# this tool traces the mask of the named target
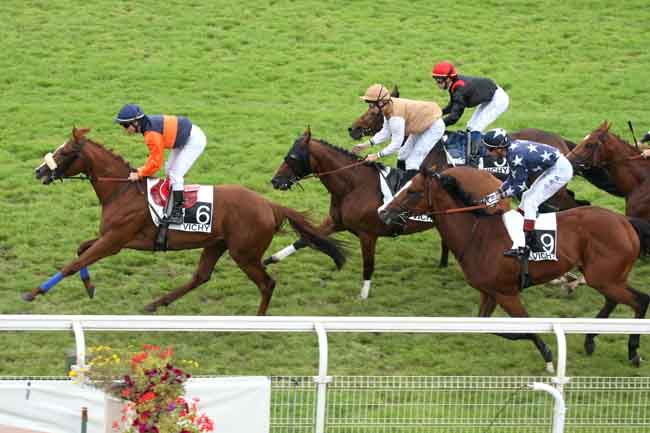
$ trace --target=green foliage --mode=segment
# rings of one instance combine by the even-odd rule
[[[304,191],[274,192],[269,181],[296,137],[310,124],[314,136],[344,147],[353,145],[345,130],[365,108],[358,98],[370,83],[398,84],[403,96],[446,103],[448,95],[435,89],[429,70],[440,58],[455,61],[462,74],[491,76],[508,91],[512,104],[497,124],[508,129],[535,127],[557,132],[576,142],[607,118],[618,135],[629,137],[625,123],[630,118],[640,131],[648,126],[649,10],[645,1],[631,0],[614,9],[606,2],[518,1],[441,4],[423,2],[274,0],[257,2],[195,1],[140,2],[95,0],[79,3],[60,0],[6,0],[0,4],[2,22],[0,168],[4,183],[0,189],[0,289],[2,314],[141,314],[143,305],[189,280],[201,253],[190,251],[156,254],[126,250],[89,267],[98,295],[89,301],[77,275],[60,282],[48,295],[26,305],[18,295],[34,288],[75,257],[79,243],[97,236],[100,212],[95,194],[87,183],[71,182],[43,187],[32,176],[43,155],[65,141],[74,125],[94,128],[89,135],[139,166],[148,153],[140,138],[127,137],[111,120],[123,102],[137,102],[149,113],[187,114],[208,136],[208,148],[187,176],[190,183],[241,183],[280,203],[309,212],[318,220],[328,214],[329,196],[319,181],[305,181]],[[273,315],[408,316],[475,316],[479,293],[465,283],[457,262],[445,270],[438,270],[439,236],[432,231],[410,236],[379,240],[370,299],[357,300],[362,278],[358,240],[348,233],[336,236],[350,244],[350,261],[340,273],[324,255],[305,249],[269,270],[278,283],[268,312]],[[540,374],[543,364],[532,344],[505,341],[493,335],[383,335],[353,334],[331,336],[330,362],[331,374]],[[89,344],[143,343],[171,345],[201,363],[201,373],[232,374],[315,374],[318,356],[314,335],[260,334],[129,334],[89,333]],[[257,289],[227,256],[218,263],[211,280],[160,313],[173,315],[252,315],[260,301]],[[0,375],[63,374],[64,349],[73,344],[69,334],[1,333]],[[581,336],[569,337],[569,374],[612,376],[645,374],[627,365],[625,336],[600,336],[594,357],[584,356]],[[568,298],[554,286],[538,286],[523,293],[531,317],[593,317],[603,304],[602,296],[586,286]],[[623,201],[600,192],[580,178],[572,180],[571,189],[595,204],[623,212]],[[648,293],[650,267],[639,262],[632,275],[632,285]],[[275,237],[269,254],[296,240],[290,231]],[[628,307],[618,307],[615,317],[632,317]],[[641,353],[649,342],[643,337]]]

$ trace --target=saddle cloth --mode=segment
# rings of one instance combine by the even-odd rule
[[[184,216],[183,223],[178,225],[174,224],[170,225],[168,229],[190,232],[195,232],[210,233],[212,229],[213,213],[213,186],[199,185],[186,185],[184,191]],[[147,198],[152,220],[157,227],[164,212],[164,208],[169,198],[169,183],[168,179],[147,178]]]
[[[533,249],[531,249],[529,256],[529,261],[548,261],[546,260],[558,261],[557,254],[557,226],[556,213],[541,213],[536,220],[534,234],[536,241]],[[519,232],[523,227],[523,216],[517,210],[511,210],[503,215],[504,224],[513,224],[513,231],[522,236],[521,240],[523,240],[523,232]]]
[[[383,199],[383,205],[378,209],[378,213],[385,208],[392,200],[396,194],[410,182],[404,182],[404,176],[405,172],[401,170],[388,167],[384,167],[379,173],[380,187]],[[425,215],[418,215],[409,217],[410,220],[428,223],[433,223],[433,220],[429,217]]]

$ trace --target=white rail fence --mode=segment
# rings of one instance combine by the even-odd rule
[[[141,331],[212,332],[316,332],[320,349],[318,375],[311,377],[273,377],[272,431],[287,433],[338,433],[437,432],[462,433],[495,431],[504,432],[564,432],[595,433],[617,431],[650,433],[650,379],[646,377],[632,378],[567,378],[567,372],[566,334],[650,334],[650,320],[623,319],[485,318],[313,317],[176,316],[91,316],[3,315],[0,319],[0,331],[73,331],[76,343],[76,369],[85,366],[85,331],[137,332]],[[345,332],[420,333],[518,333],[527,332],[554,334],[557,341],[557,369],[554,377],[334,377],[328,375],[328,334]]]

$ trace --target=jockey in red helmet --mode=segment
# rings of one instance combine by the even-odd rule
[[[477,107],[467,124],[467,131],[472,133],[472,147],[480,142],[480,134],[503,113],[507,110],[509,103],[509,98],[506,92],[492,80],[487,78],[458,75],[456,68],[451,62],[443,61],[436,64],[432,70],[432,77],[440,89],[449,91],[450,100],[447,106],[443,108],[444,122],[447,127],[456,123],[460,118],[466,108]]]
[[[202,130],[185,117],[181,116],[157,115],[146,115],[137,104],[127,104],[122,107],[114,121],[121,125],[129,136],[138,133],[143,134],[145,143],[149,149],[149,156],[145,164],[135,171],[130,173],[128,179],[132,181],[137,181],[145,177],[153,176],[162,166],[164,158],[164,149],[170,149],[171,151],[164,169],[171,182],[171,196],[167,203],[164,216],[163,223],[172,224],[183,224],[184,184],[184,176],[203,151],[206,145],[206,138]]]

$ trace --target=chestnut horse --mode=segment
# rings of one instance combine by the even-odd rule
[[[339,268],[345,263],[345,255],[336,242],[323,235],[299,212],[269,201],[253,191],[237,185],[214,186],[213,199],[215,212],[211,233],[193,233],[170,231],[168,237],[168,248],[172,250],[204,248],[197,269],[190,281],[146,306],[145,311],[153,312],[160,306],[167,306],[196,287],[208,281],[218,260],[226,250],[244,273],[256,284],[261,294],[261,301],[257,311],[258,315],[265,315],[276,283],[267,273],[260,260],[275,234],[286,219],[308,245],[330,256]],[[146,180],[135,183],[124,182],[132,168],[122,158],[85,136],[89,129],[74,129],[71,138],[53,153],[46,156],[46,162],[36,169],[36,177],[46,184],[82,173],[88,177],[100,201],[102,208],[99,237],[82,243],[78,251],[78,258],[65,266],[48,281],[23,295],[24,300],[31,301],[38,295],[45,293],[60,280],[79,271],[87,289],[92,287],[86,267],[105,257],[116,254],[124,248],[153,251],[156,231],[145,196]]]
[[[436,227],[460,264],[468,283],[481,292],[479,316],[489,318],[498,303],[510,316],[526,318],[528,314],[521,301],[519,287],[519,262],[501,254],[512,245],[500,216],[486,214],[484,210],[453,213],[449,211],[475,204],[476,197],[466,192],[489,180],[492,176],[467,166],[447,169],[441,174],[424,168],[413,179],[408,188],[404,188],[382,212],[381,217],[387,224],[403,220],[405,214],[431,214],[435,220]],[[578,207],[557,213],[558,240],[557,249],[558,261],[529,262],[529,272],[533,285],[548,282],[577,266],[582,272],[588,285],[602,293],[605,298],[605,304],[598,314],[597,318],[607,318],[618,303],[626,304],[634,310],[636,318],[644,318],[650,301],[650,296],[630,287],[628,277],[638,257],[650,253],[650,223],[640,219],[626,217],[606,209],[595,207]],[[509,339],[529,339],[533,341],[550,369],[552,365],[552,353],[537,334],[512,334],[502,336]],[[628,345],[628,358],[637,367],[641,360],[638,350],[640,339],[639,335],[630,335]],[[588,334],[585,340],[585,348],[588,355],[594,352],[596,335]]]
[[[650,160],[642,159],[639,149],[631,145],[610,131],[611,123],[603,122],[599,127],[587,135],[567,156],[574,166],[585,169],[600,168],[607,171],[626,202],[625,215],[650,220]]]
[[[318,177],[331,195],[329,214],[319,227],[324,233],[329,234],[340,231],[349,231],[358,237],[360,242],[363,262],[363,285],[359,296],[365,300],[369,293],[374,266],[376,241],[379,236],[395,236],[399,234],[410,234],[430,229],[433,224],[411,220],[407,221],[399,233],[395,233],[395,227],[383,223],[379,218],[377,210],[382,204],[382,196],[379,183],[379,170],[384,166],[378,163],[363,162],[358,156],[344,149],[311,137],[311,132],[308,128],[295,142],[270,182],[276,189],[287,190],[300,180],[310,175]],[[474,191],[478,194],[486,194],[495,190],[501,183],[498,179],[492,177],[481,185],[477,185]],[[265,260],[265,264],[277,262],[301,247],[301,239],[291,246]],[[510,200],[503,200],[500,204],[500,209],[505,210],[510,208]]]

